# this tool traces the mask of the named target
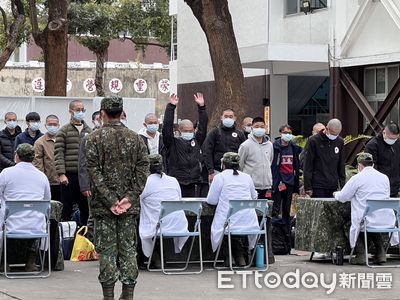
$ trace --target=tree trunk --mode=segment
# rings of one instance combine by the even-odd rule
[[[44,50],[45,70],[45,96],[66,96],[67,68],[67,49],[68,45],[67,34],[67,21],[68,0],[48,0],[49,10],[49,22],[46,29],[47,32],[46,37],[46,45]]]
[[[5,48],[1,51],[0,56],[0,71],[4,68],[7,62],[17,46],[17,42],[19,33],[25,22],[25,12],[23,4],[20,0],[15,0],[14,3],[17,13],[14,17],[14,20],[10,27],[11,28],[3,28],[6,32],[7,38],[7,42]],[[6,18],[6,15],[4,11],[1,12],[4,12],[3,18]],[[7,22],[3,20],[6,27]]]
[[[243,72],[229,8],[227,0],[185,0],[191,9],[194,15],[199,22],[207,38],[214,74],[216,93],[212,110],[210,126],[214,126],[218,124],[223,110],[227,108],[231,108],[235,111],[239,121],[244,117],[245,109],[245,97],[246,93],[245,88]]]
[[[97,59],[96,63],[96,67],[95,84],[96,88],[97,96],[102,97],[106,96],[105,95],[104,88],[104,72],[105,66],[104,68],[106,58],[108,53],[108,48],[109,44],[108,42],[105,48],[97,50],[95,53]]]

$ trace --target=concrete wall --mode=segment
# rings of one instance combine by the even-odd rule
[[[156,114],[161,115],[164,111],[165,107],[169,100],[169,94],[164,94],[159,91],[158,86],[158,82],[162,79],[169,78],[169,69],[106,69],[105,76],[105,91],[107,96],[111,94],[108,88],[109,81],[114,78],[118,78],[122,81],[123,89],[118,95],[123,97],[138,98],[156,98]],[[0,73],[0,96],[40,96],[44,93],[35,93],[32,89],[31,83],[34,78],[39,77],[44,78],[44,70],[41,68],[4,68]],[[83,81],[88,78],[94,78],[95,73],[95,69],[68,69],[68,77],[71,81],[73,86],[71,91],[66,95],[69,97],[95,97],[96,93],[88,93],[83,90]],[[148,87],[145,93],[141,94],[136,93],[133,86],[134,81],[139,77],[147,81]]]

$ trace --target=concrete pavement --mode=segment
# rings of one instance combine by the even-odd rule
[[[259,273],[257,279],[254,273],[247,275],[246,288],[241,285],[244,274],[234,274],[232,282],[224,281],[222,285],[234,284],[234,288],[218,289],[218,273],[207,264],[202,275],[190,275],[168,276],[141,270],[135,292],[135,299],[158,299],[162,300],[173,299],[218,299],[222,300],[241,299],[352,299],[400,299],[400,269],[392,268],[369,269],[363,266],[353,266],[346,263],[342,266],[333,265],[330,261],[317,261],[309,262],[309,253],[295,252],[295,255],[285,256],[276,256],[276,263],[265,273]],[[10,280],[0,276],[0,299],[45,300],[102,299],[100,286],[97,281],[98,269],[98,262],[65,262],[65,271],[52,273],[51,277],[47,279],[38,279]],[[116,299],[118,299],[121,287],[118,283],[116,290]],[[220,277],[229,281],[229,273]],[[284,277],[286,272],[293,272],[292,276]],[[327,286],[332,283],[335,276],[337,284]],[[267,283],[263,282],[265,274],[269,274],[266,279]],[[325,287],[321,286],[321,279],[325,283]],[[333,290],[331,294],[327,294],[329,289]],[[320,278],[323,272],[325,278]],[[391,287],[386,290],[382,287]],[[314,275],[306,272],[314,272]],[[314,285],[319,287],[310,288]]]

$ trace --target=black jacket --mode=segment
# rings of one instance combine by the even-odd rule
[[[15,129],[15,131],[14,135],[11,135],[8,129],[6,128],[0,132],[0,171],[1,171],[5,168],[10,167],[15,165],[14,158],[14,144],[16,136],[20,134],[21,133],[21,129],[18,125]]]
[[[226,152],[238,152],[239,147],[246,139],[242,131],[238,130],[235,126],[228,128],[222,125],[218,126],[220,127],[215,128],[208,134],[206,139],[204,143],[204,158],[205,164],[209,174],[215,173],[213,170],[222,171],[221,166],[221,159]]]
[[[201,182],[201,148],[206,136],[208,122],[208,118],[205,106],[202,107],[198,106],[199,122],[196,133],[192,141],[187,141],[178,136],[178,138],[174,137],[173,123],[174,119],[174,113],[176,106],[169,103],[166,108],[162,132],[164,146],[167,153],[167,162],[168,170],[167,174],[176,178],[180,184],[186,185]]]
[[[344,140],[339,136],[336,140],[330,140],[323,131],[309,138],[308,143],[307,150],[305,154],[304,171],[304,187],[305,191],[312,190],[313,188],[332,189],[337,189],[344,186],[345,182],[345,163],[343,155]]]
[[[368,142],[365,148],[365,152],[372,154],[374,161],[374,167],[383,174],[387,175],[390,181],[390,196],[397,196],[400,186],[400,142],[398,139],[393,145],[389,145],[384,141],[382,132]]]

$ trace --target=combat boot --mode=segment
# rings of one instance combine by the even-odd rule
[[[134,295],[134,292],[135,284],[127,285],[128,284],[123,284],[122,287],[122,292],[120,296],[119,300],[132,300]]]
[[[114,300],[114,285],[106,285],[102,284],[103,298],[103,300]]]
[[[36,258],[37,258],[35,253],[30,253],[29,252],[28,257],[25,267],[25,272],[35,272],[39,271],[39,270],[36,265]]]
[[[382,238],[380,233],[370,233],[369,236],[373,243],[375,248],[374,262],[378,264],[384,263],[387,261],[386,256],[386,252],[383,246],[383,243]]]

